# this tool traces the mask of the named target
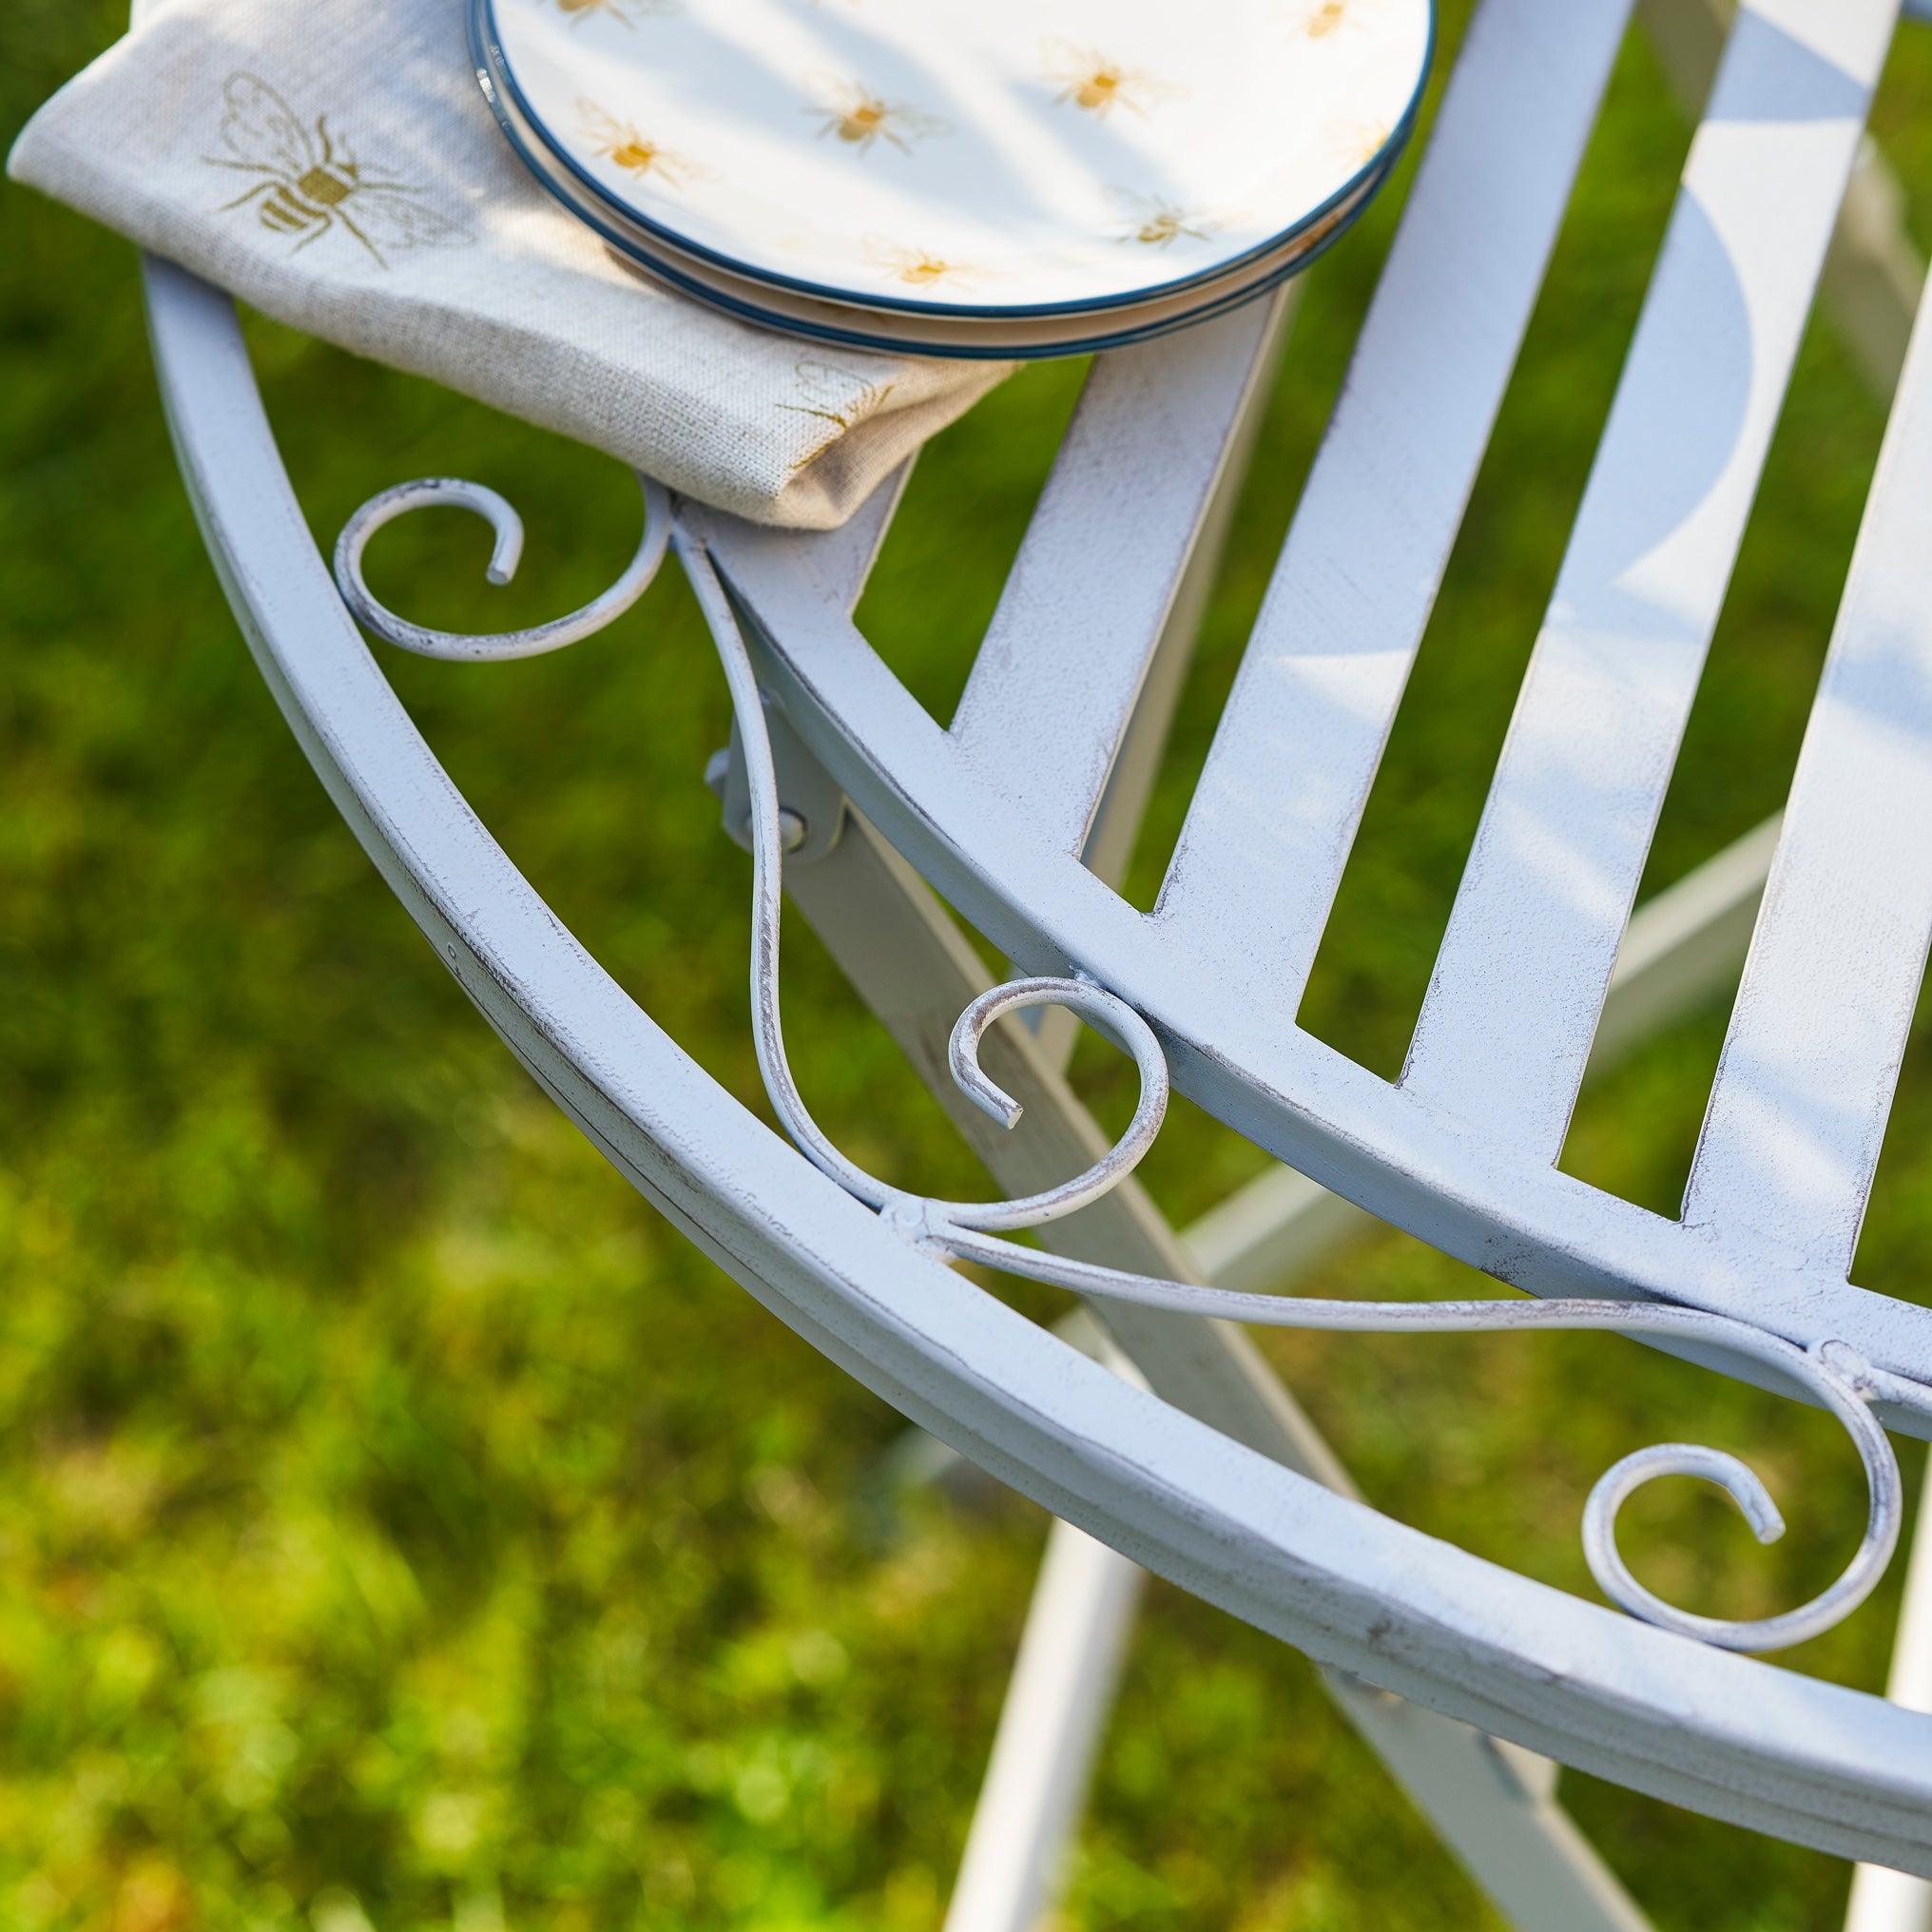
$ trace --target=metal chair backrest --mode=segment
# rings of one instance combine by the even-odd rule
[[[1137,911],[1113,887],[1170,702],[1190,576],[1286,297],[1097,363],[951,727],[922,711],[850,616],[892,508],[888,492],[842,531],[803,539],[684,510],[679,541],[726,650],[760,876],[760,1049],[796,1153],[684,1056],[548,911],[443,775],[353,628],[296,509],[226,307],[174,271],[152,272],[156,347],[179,447],[211,545],[275,691],[354,828],[486,1015],[586,1131],[694,1239],[833,1358],[1054,1512],[1330,1664],[1568,1762],[1721,1816],[1845,1853],[1932,1872],[1932,1719],[1711,1649],[1652,1597],[1631,1621],[1431,1541],[1295,1473],[1288,1426],[1201,1365],[1221,1332],[1189,1316],[1266,1312],[1196,1285],[1150,1232],[1096,1260],[1046,1256],[1030,1270],[1127,1304],[1120,1321],[1150,1323],[1144,1391],[1083,1360],[952,1271],[956,1255],[1012,1261],[998,1229],[1059,1213],[1072,1194],[1048,1188],[1024,1215],[905,1200],[849,1167],[788,1092],[773,993],[784,778],[767,747],[762,685],[810,766],[1026,972],[1053,982],[978,999],[953,1053],[961,1087],[995,1113],[1004,1097],[976,1068],[983,1025],[1035,994],[1079,1007],[1138,1051],[1151,1099],[1082,1198],[1114,1186],[1157,1125],[1165,1078],[1324,1187],[1548,1302],[1473,1304],[1474,1316],[1623,1327],[1839,1408],[1873,1470],[1872,1527],[1831,1613],[1867,1589],[1897,1534],[1896,1470],[1871,1419],[1932,1434],[1932,1314],[1851,1287],[1845,1278],[1932,928],[1932,717],[1922,697],[1932,669],[1932,342],[1908,363],[1766,894],[1681,1221],[1644,1211],[1556,1169],[1655,821],[1888,44],[1896,0],[1762,0],[1742,10],[1728,47],[1401,1081],[1381,1080],[1296,1026],[1302,991],[1630,14],[1630,0],[1484,0],[1450,82],[1393,251],[1154,910]],[[1747,1497],[1736,1468],[1674,1460],[1614,1471],[1594,1506],[1599,1552],[1619,1497],[1658,1467],[1699,1467]],[[1777,1621],[1703,1630],[1719,1643],[1794,1640]]]
[[[1932,657],[1932,561],[1924,542],[1927,357],[1901,394],[1679,1222],[1577,1183],[1555,1167],[1684,726],[1860,140],[1894,11],[1885,2],[1743,10],[1706,116],[1400,1081],[1377,1079],[1294,1024],[1319,939],[1536,293],[1629,9],[1623,0],[1492,0],[1470,29],[1331,427],[1303,497],[1154,911],[1139,913],[1082,862],[1270,326],[1263,308],[1106,360],[1090,384],[950,729],[937,727],[849,622],[875,525],[806,540],[705,519],[707,547],[755,626],[762,675],[796,729],[878,826],[1025,970],[1090,973],[1155,1024],[1183,1090],[1314,1178],[1503,1280],[1542,1294],[1652,1293],[1814,1342],[1839,1337],[1902,1378],[1932,1385],[1932,1317],[1845,1285],[1932,924],[1932,854],[1918,836],[1932,798],[1921,685]]]

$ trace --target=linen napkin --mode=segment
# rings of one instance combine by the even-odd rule
[[[504,141],[481,95],[467,45],[464,0],[167,0],[37,112],[8,157],[9,172],[228,289],[275,319],[422,376],[608,452],[683,493],[759,522],[803,529],[836,528],[905,456],[1002,378],[1012,365],[891,356],[814,343],[730,319],[630,273],[536,184]]]

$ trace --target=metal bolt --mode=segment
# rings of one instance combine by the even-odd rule
[[[782,852],[791,853],[801,849],[809,836],[809,825],[803,815],[782,805],[779,816],[780,845]],[[708,788],[724,802],[729,786],[731,757],[729,748],[722,748],[712,754],[705,768],[705,781]],[[749,844],[749,816],[741,819],[735,829],[726,825],[741,844]]]

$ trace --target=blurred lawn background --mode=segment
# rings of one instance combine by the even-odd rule
[[[112,1932],[745,1928],[745,1932],[921,1932],[938,1923],[1046,1525],[1031,1505],[883,1495],[880,1463],[903,1425],[684,1246],[548,1105],[457,993],[328,806],[249,663],[200,547],[155,405],[131,250],[79,219],[6,188],[0,525],[0,1925]],[[1399,1063],[1689,140],[1646,45],[1631,43],[1323,954],[1305,1022],[1384,1072]],[[1646,1580],[1695,1608],[1757,1615],[1811,1594],[1848,1555],[1864,1505],[1855,1460],[1827,1420],[1610,1338],[1269,1338],[1265,1345],[1379,1503],[1407,1521],[1586,1594],[1576,1521],[1591,1481],[1630,1448],[1684,1436],[1744,1453],[1785,1502],[1793,1533],[1767,1553],[1711,1492],[1659,1484],[1628,1513]],[[1302,1658],[1160,1584],[1150,1591],[1060,1924],[1152,1932],[1418,1932],[1499,1923],[1326,1702]],[[686,590],[671,572],[609,634],[553,658],[486,669],[384,659],[451,770],[554,907],[708,1070],[761,1108],[744,1006],[746,870],[699,777],[728,727],[721,682]],[[265,393],[319,540],[378,487],[431,473],[503,488],[530,518],[529,564],[511,591],[483,590],[481,526],[439,512],[387,532],[371,559],[377,592],[431,623],[493,628],[563,610],[612,577],[634,541],[636,493],[611,463],[286,331],[250,324]],[[1654,852],[1654,887],[1774,810],[1788,779],[1883,421],[1824,320],[1813,328]],[[889,656],[941,715],[955,697],[1082,375],[1076,364],[1018,377],[929,450],[862,612]],[[1394,222],[1401,185],[1308,279],[1131,890],[1156,881]],[[1571,1774],[1565,1797],[1665,1932],[1783,1932],[1836,1922],[1848,1868]],[[931,1103],[795,920],[786,1000],[804,1091],[856,1159],[937,1192],[981,1186]],[[1721,1005],[1657,1040],[1586,1094],[1564,1164],[1660,1211],[1673,1212],[1722,1031]],[[1858,1279],[1917,1298],[1932,1246],[1932,1083],[1922,1046],[1908,1067]],[[113,37],[117,10],[97,0],[17,0],[0,15],[0,134]],[[1905,29],[1875,122],[1932,242],[1932,32]],[[1182,1222],[1261,1165],[1255,1152],[1184,1106],[1145,1171]],[[1390,1296],[1468,1292],[1463,1269],[1383,1233],[1313,1286]],[[1869,1608],[1789,1663],[1876,1689],[1887,1651],[1897,1575]],[[1128,1104],[1121,1067],[1097,1047],[1075,1069],[1104,1115]]]

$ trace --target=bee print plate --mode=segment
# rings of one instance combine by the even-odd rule
[[[547,152],[552,189],[735,276],[818,299],[912,315],[1013,319],[1135,306],[1242,275],[1348,204],[1385,172],[1416,112],[1433,41],[1433,0],[1219,0],[1205,10],[1160,0],[470,0],[480,81]]]
[[[734,274],[625,219],[617,209],[586,199],[517,112],[505,88],[492,87],[499,124],[512,145],[540,183],[604,238],[617,262],[743,319],[832,342],[916,355],[1005,358],[1080,354],[1136,341],[1200,320],[1265,292],[1316,259],[1344,232],[1380,185],[1381,170],[1373,173],[1323,217],[1279,249],[1265,252],[1238,270],[1132,304],[1013,316],[937,314],[870,308],[845,300],[830,300]]]

